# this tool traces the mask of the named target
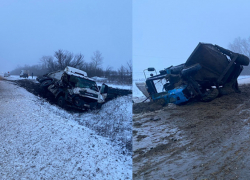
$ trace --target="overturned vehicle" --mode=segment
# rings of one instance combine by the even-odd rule
[[[214,99],[218,96],[228,94],[234,92],[240,92],[238,85],[237,79],[243,69],[243,66],[248,66],[249,62],[249,58],[244,55],[232,52],[217,45],[203,43],[199,43],[185,63],[176,66],[172,66],[160,71],[160,74],[153,75],[153,73],[150,74],[151,77],[147,78],[145,83],[136,83],[136,85],[146,97],[153,101],[159,101],[164,104],[172,103],[177,104],[181,104],[193,99],[197,99],[203,101],[210,101]],[[147,71],[154,71],[156,72],[154,68],[148,68]],[[161,84],[161,88],[159,91],[159,84]]]
[[[97,86],[97,83],[91,78],[87,77],[87,73],[81,70],[67,66],[65,70],[53,72],[42,76],[37,78],[37,80],[40,84],[41,88],[52,93],[54,97],[57,101],[57,104],[61,107],[71,107],[83,110],[100,108],[104,103],[118,96],[132,94],[131,90],[119,89],[110,87],[106,84],[102,84],[102,86]]]

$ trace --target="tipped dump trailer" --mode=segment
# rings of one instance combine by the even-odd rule
[[[238,85],[237,79],[243,69],[243,66],[248,66],[249,62],[249,58],[247,56],[233,52],[216,45],[204,43],[199,43],[185,63],[176,66],[172,66],[158,72],[160,73],[156,75],[151,74],[151,77],[147,78],[146,79],[145,83],[136,83],[137,87],[143,92],[143,94],[153,101],[161,100],[164,104],[171,103],[180,104],[195,98],[204,101],[210,101],[220,95],[224,95],[233,92],[240,92]],[[156,85],[158,82],[164,80],[166,83],[162,83],[162,91],[157,90]],[[155,68],[148,68],[147,71],[155,71]]]

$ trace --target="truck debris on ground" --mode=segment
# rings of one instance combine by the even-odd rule
[[[204,43],[199,43],[185,63],[176,66],[172,66],[160,71],[160,74],[153,75],[151,72],[151,77],[147,78],[145,83],[136,83],[136,86],[141,90],[144,95],[152,101],[156,101],[163,105],[170,103],[181,104],[193,99],[197,99],[203,101],[210,101],[221,95],[229,94],[233,92],[240,92],[238,85],[237,79],[243,69],[243,66],[248,66],[249,62],[249,58],[247,56],[233,52],[216,45]],[[155,68],[148,68],[147,71],[155,71]],[[162,83],[161,90],[158,89],[159,83]]]

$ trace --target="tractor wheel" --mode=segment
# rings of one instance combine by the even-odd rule
[[[208,90],[205,94],[207,94],[201,98],[201,101],[207,102],[211,101],[216,98],[219,94],[219,93],[218,89],[215,88],[213,89]]]

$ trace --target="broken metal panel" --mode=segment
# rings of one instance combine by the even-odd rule
[[[60,80],[62,76],[62,74],[65,72],[61,70],[62,71],[58,71],[51,73],[50,72],[47,76],[57,80]]]
[[[87,78],[87,73],[84,71],[71,67],[67,66],[64,70],[64,72],[65,72],[70,75],[75,74],[73,75],[86,76]]]
[[[138,88],[147,98],[151,96],[149,94],[146,87],[146,83],[144,82],[139,82],[135,83]]]

